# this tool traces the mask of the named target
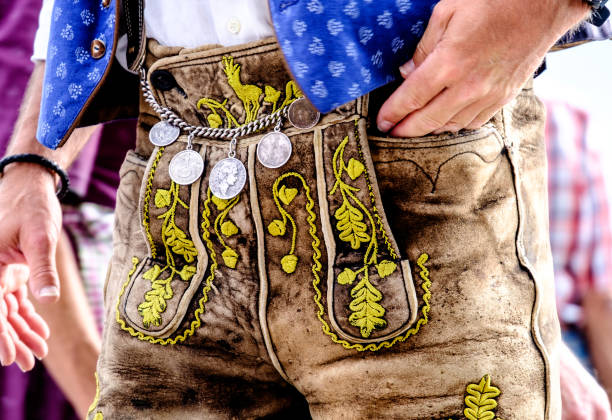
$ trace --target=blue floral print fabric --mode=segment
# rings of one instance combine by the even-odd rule
[[[278,40],[294,77],[305,94],[321,112],[327,112],[400,77],[399,67],[410,59],[424,32],[433,9],[438,0],[348,0],[334,1],[312,0],[270,0],[270,8]]]
[[[50,35],[42,94],[41,111],[37,133],[38,140],[47,147],[56,148],[73,125],[85,104],[102,78],[109,64],[113,49],[115,26],[115,0],[111,0],[107,6],[103,5],[101,0],[55,0],[52,15]],[[91,55],[91,42],[97,39],[105,43],[105,53],[100,59],[94,59]]]

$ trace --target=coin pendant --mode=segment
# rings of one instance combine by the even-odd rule
[[[164,120],[162,120],[154,125],[151,129],[149,133],[149,138],[152,144],[157,146],[162,147],[166,146],[172,143],[179,137],[180,133],[180,129],[177,127]]]
[[[169,174],[171,179],[176,183],[180,185],[189,185],[191,184],[201,177],[204,169],[204,162],[202,156],[197,152],[193,150],[183,150],[175,155],[171,160],[169,164]]]
[[[282,166],[290,159],[292,152],[292,145],[290,139],[284,133],[275,131],[269,133],[262,137],[257,146],[257,153],[258,159],[263,166],[274,169]]]
[[[311,104],[309,100],[304,97],[301,97],[290,104],[288,111],[288,119],[293,126],[300,129],[308,129],[313,127],[320,121],[320,112]]]
[[[215,196],[221,199],[231,199],[240,193],[245,186],[247,173],[244,165],[239,159],[228,157],[218,162],[212,169],[210,174],[209,183],[210,190]]]

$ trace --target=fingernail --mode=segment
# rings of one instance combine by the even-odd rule
[[[43,286],[39,291],[39,296],[42,297],[58,297],[59,295],[59,290],[57,286]]]
[[[383,120],[378,123],[378,127],[379,131],[383,132],[387,132],[393,127],[393,123],[390,122],[385,120]]]
[[[415,67],[413,60],[410,60],[398,68],[399,69],[402,76],[402,77],[406,78],[414,71]]]

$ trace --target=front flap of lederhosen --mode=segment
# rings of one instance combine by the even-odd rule
[[[291,138],[294,153],[285,165],[277,169],[264,168],[254,156],[256,137],[240,139],[242,144],[252,143],[242,161],[248,164],[248,181],[244,191],[249,191],[253,217],[256,225],[263,226],[264,235],[257,240],[261,249],[260,274],[269,278],[312,279],[304,284],[312,289],[314,305],[324,326],[329,325],[341,339],[357,343],[372,343],[384,341],[400,335],[414,324],[419,306],[409,263],[401,256],[386,219],[365,133],[365,98],[360,98],[322,117],[318,125],[309,130],[298,130],[286,122],[282,130]],[[247,47],[184,52],[150,67],[149,75],[159,72],[173,81],[173,89],[153,89],[157,102],[174,110],[190,124],[233,127],[287,106],[303,95],[284,69],[280,51],[274,40],[264,40]],[[152,178],[153,190],[143,184],[143,195],[148,202],[142,208],[148,211],[149,230],[158,251],[157,259],[163,258],[165,232],[162,225],[155,227],[150,223],[163,218],[168,206],[157,208],[157,204],[172,204],[174,199],[189,200],[186,186],[174,192],[158,168]],[[195,138],[194,145],[206,147],[204,182],[215,163],[227,153],[227,143]],[[135,277],[145,279],[142,284],[150,287],[157,272],[153,259],[145,263]],[[143,289],[137,292],[131,304],[126,296],[126,310],[134,312],[131,318],[142,324],[142,314],[136,301],[148,292]],[[182,305],[180,295],[191,286],[178,281],[174,305]],[[148,324],[147,329],[165,331],[172,317],[169,313],[159,325]],[[167,168],[167,160],[181,148],[175,150],[165,150],[157,166]],[[181,255],[176,271],[191,270],[190,263]],[[241,255],[240,243],[230,246],[236,256]],[[178,203],[177,212],[187,211]],[[167,259],[157,264],[163,269]]]

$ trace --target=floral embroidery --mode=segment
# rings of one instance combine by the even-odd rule
[[[237,264],[239,256],[235,250],[226,244],[226,243],[222,236],[228,238],[240,232],[234,221],[226,220],[228,214],[231,210],[240,201],[240,195],[228,200],[222,199],[212,195],[212,201],[220,212],[215,219],[214,224],[214,230],[217,238],[224,250],[221,255],[226,266],[230,268],[235,268]]]
[[[280,103],[282,92],[269,85],[265,85],[263,89],[259,86],[248,84],[243,84],[240,77],[241,64],[235,64],[232,56],[224,56],[222,60],[224,67],[224,72],[227,78],[228,83],[242,103],[246,114],[244,122],[240,123],[230,110],[228,104],[228,98],[221,102],[211,98],[202,98],[197,103],[197,108],[200,109],[205,106],[210,112],[206,117],[210,127],[217,128],[223,126],[227,128],[237,127],[255,120],[262,103],[272,104],[272,112],[275,112],[287,106],[297,99],[304,96],[293,80],[286,83],[284,98]],[[263,102],[261,98],[263,93]]]
[[[122,330],[129,332],[130,335],[137,338],[142,341],[147,341],[153,344],[168,345],[173,345],[184,341],[189,337],[193,335],[196,329],[200,327],[202,322],[201,317],[205,309],[205,305],[208,300],[208,294],[212,287],[218,265],[217,258],[210,236],[209,229],[211,225],[210,220],[211,212],[210,207],[212,194],[208,188],[207,195],[207,199],[203,202],[204,210],[202,213],[202,237],[206,245],[211,263],[209,270],[209,274],[202,289],[202,296],[199,301],[198,306],[194,313],[194,318],[191,322],[189,327],[181,334],[173,338],[160,338],[147,335],[135,330],[127,325],[120,315],[119,306],[121,299],[132,277],[136,271],[139,260],[135,257],[132,258],[133,268],[129,271],[126,282],[123,285],[118,297],[115,309],[115,317]]]
[[[169,189],[157,189],[154,200],[155,207],[168,210],[157,217],[162,220],[162,239],[165,249],[166,265],[162,267],[157,263],[143,274],[143,278],[151,281],[152,289],[145,293],[145,301],[138,306],[138,311],[143,318],[143,327],[148,328],[152,325],[157,326],[161,325],[161,314],[165,311],[167,306],[166,301],[173,298],[174,294],[171,283],[177,277],[184,281],[189,281],[196,272],[196,267],[192,265],[184,265],[179,271],[176,257],[181,256],[187,264],[193,263],[198,254],[192,241],[188,238],[186,233],[175,224],[175,213],[179,205],[185,209],[190,209],[179,197],[180,186],[173,181]],[[165,274],[166,278],[159,278]]]
[[[469,384],[466,388],[467,395],[464,400],[465,404],[465,408],[463,412],[464,416],[469,420],[502,420],[495,416],[494,410],[497,408],[498,404],[496,399],[502,392],[496,387],[491,385],[491,379],[489,374],[485,374],[478,384]]]
[[[397,267],[396,262],[389,260],[378,261],[378,241],[377,236],[379,228],[375,222],[373,214],[355,194],[361,190],[344,181],[343,176],[345,172],[353,182],[365,173],[365,165],[357,159],[351,157],[347,163],[344,158],[344,152],[349,140],[347,135],[335,151],[332,162],[332,166],[336,181],[329,194],[331,196],[339,192],[342,199],[342,204],[335,212],[336,228],[339,233],[339,239],[350,244],[351,249],[358,250],[367,242],[367,247],[363,257],[363,266],[357,270],[346,268],[338,275],[337,280],[340,285],[352,285],[355,280],[360,279],[350,292],[352,299],[348,306],[352,313],[348,318],[351,325],[359,328],[362,337],[366,338],[370,336],[373,330],[384,328],[387,324],[384,317],[386,311],[379,302],[383,299],[382,293],[369,281],[369,269],[372,265],[376,268],[380,278],[384,278],[396,271]]]
[[[291,225],[291,246],[289,252],[281,258],[281,268],[288,274],[294,273],[297,267],[298,258],[295,254],[297,230],[295,221],[291,215],[284,209],[283,205],[289,206],[299,192],[296,188],[288,188],[285,184],[280,185],[283,181],[290,177],[297,178],[309,194],[309,190],[305,180],[301,175],[295,172],[289,172],[282,175],[276,179],[273,185],[273,198],[282,219],[275,219],[270,222],[268,226],[268,232],[273,236],[284,236],[287,229],[287,224]],[[314,205],[308,194],[307,211],[311,212]]]

